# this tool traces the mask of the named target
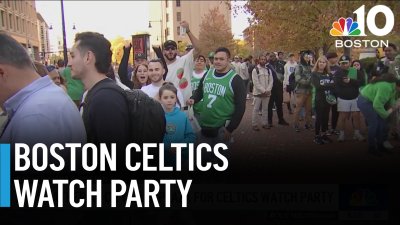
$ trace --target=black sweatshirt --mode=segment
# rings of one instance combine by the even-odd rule
[[[121,83],[122,83],[131,89],[135,88],[134,87],[134,84],[128,78],[128,64],[131,47],[131,46],[127,48],[124,47],[123,50],[123,56],[120,63],[118,71],[119,79],[120,77]]]
[[[315,89],[315,102],[326,102],[326,94],[333,94],[335,87],[335,81],[332,75],[328,74],[324,74],[317,72],[313,72],[311,75],[311,82],[313,86]]]
[[[96,83],[88,93],[85,99],[85,104],[83,107],[83,119],[87,134],[87,142],[96,144],[105,143],[117,143],[117,147],[120,146],[125,147],[125,145],[129,143],[129,112],[127,103],[125,97],[119,92],[115,90],[107,88],[102,88],[110,85],[114,85],[119,88],[113,80],[107,78]]]
[[[241,121],[245,111],[246,103],[246,88],[243,80],[240,76],[236,75],[232,80],[232,87],[234,94],[234,101],[235,109],[230,122],[228,126],[226,128],[229,132],[233,132],[239,125]],[[191,98],[194,99],[195,103],[200,102],[203,97],[203,83],[206,76],[203,76],[201,80],[197,89]],[[229,71],[226,73],[219,73],[215,72],[214,76],[218,77],[222,77],[226,75]]]
[[[335,93],[337,97],[345,100],[349,100],[356,99],[359,95],[359,88],[361,84],[363,84],[365,79],[364,76],[361,72],[357,70],[357,80],[352,79],[351,78],[349,83],[345,83],[343,80],[344,77],[348,77],[348,70],[341,69],[336,72],[335,77],[335,85],[336,83]]]
[[[273,87],[271,91],[274,92],[279,91],[283,91],[283,76],[284,72],[280,74],[282,79],[281,81],[278,77],[279,70],[280,71],[282,71],[281,65],[278,61],[274,61],[276,62],[269,63],[265,65],[265,68],[269,69],[273,77]]]

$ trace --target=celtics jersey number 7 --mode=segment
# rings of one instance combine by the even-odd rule
[[[232,87],[232,81],[236,74],[232,69],[225,75],[221,77],[215,76],[215,69],[210,69],[205,76],[203,83],[203,103],[201,112],[200,117],[200,125],[204,127],[218,128],[224,126],[226,121],[231,119],[234,112],[234,93]]]

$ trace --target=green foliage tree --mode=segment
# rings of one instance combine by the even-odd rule
[[[202,23],[200,24],[199,41],[199,46],[201,50],[201,54],[208,55],[209,52],[214,51],[219,47],[227,47],[233,54],[234,46],[235,46],[233,38],[232,32],[225,19],[223,15],[219,13],[219,9],[218,7],[210,9],[208,13],[202,18]]]
[[[370,8],[376,5],[381,4],[388,6],[395,14],[400,11],[400,5],[395,1],[382,0],[368,1],[319,1],[315,0],[305,1],[274,1],[270,0],[264,1],[248,0],[246,5],[244,6],[244,10],[253,16],[252,23],[256,31],[259,35],[255,35],[256,39],[262,39],[263,45],[268,46],[274,46],[275,48],[289,51],[305,49],[311,49],[317,52],[321,49],[324,54],[332,47],[336,39],[350,39],[350,37],[334,37],[330,36],[329,32],[332,27],[332,23],[341,17],[354,17],[353,11],[365,4],[365,11],[368,12]],[[383,38],[392,40],[398,37],[400,29],[400,16],[395,17],[395,26],[391,34]],[[382,27],[385,21],[384,15],[378,14],[376,20],[377,26]],[[367,38],[372,39],[380,39],[368,33],[368,29],[366,29]],[[349,49],[344,48],[344,52],[349,54]]]
[[[252,50],[250,45],[243,40],[237,39],[235,39],[234,42],[235,44],[233,53],[234,55],[238,55],[242,57],[247,57],[252,54]]]
[[[119,64],[122,58],[123,54],[123,48],[126,42],[129,42],[120,36],[117,36],[116,38],[110,41],[111,42],[112,56],[112,63]],[[133,55],[133,49],[132,47],[130,54],[131,55],[130,59],[132,59]]]

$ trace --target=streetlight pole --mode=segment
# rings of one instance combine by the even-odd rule
[[[66,36],[65,26],[64,9],[64,2],[65,1],[61,0],[61,8],[62,20],[62,24],[63,40],[63,50],[64,62],[65,64],[63,65],[67,65],[68,61],[67,49]]]

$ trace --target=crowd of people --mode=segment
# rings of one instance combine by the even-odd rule
[[[160,118],[151,118],[147,124],[165,121],[165,132],[163,136],[166,152],[166,158],[171,160],[174,156],[176,149],[171,148],[170,143],[208,143],[212,145],[223,142],[229,145],[231,141],[231,134],[239,125],[245,111],[246,95],[245,87],[240,76],[231,69],[230,64],[231,52],[225,47],[217,48],[213,54],[213,68],[206,71],[205,56],[198,55],[197,40],[190,31],[188,24],[184,20],[181,24],[185,29],[193,45],[184,56],[177,56],[177,43],[171,40],[164,42],[162,58],[153,59],[149,61],[141,59],[130,75],[127,63],[131,44],[127,44],[124,48],[125,53],[117,73],[111,64],[111,43],[101,34],[94,32],[84,32],[76,35],[67,66],[60,60],[57,66],[46,66],[32,62],[22,45],[3,31],[0,35],[0,55],[1,89],[0,102],[8,120],[2,124],[1,143],[25,143],[32,145],[39,143],[50,145],[54,143],[115,143],[119,146],[125,146],[133,141],[131,123],[135,118],[126,95],[119,90],[132,90],[139,89],[149,97],[160,103],[164,112]]]
[[[183,20],[182,24],[192,44],[183,55],[178,56],[177,43],[170,39],[162,45],[162,54],[155,59],[136,59],[133,67],[129,66],[129,55],[132,45],[128,42],[124,47],[124,54],[116,72],[111,62],[111,43],[101,34],[93,32],[77,33],[67,66],[62,59],[55,65],[45,66],[37,62],[33,63],[22,46],[4,32],[0,33],[0,105],[9,118],[3,125],[0,141],[10,143],[58,143],[79,142],[128,144],[132,140],[130,136],[131,128],[128,121],[132,120],[129,106],[123,92],[115,91],[116,87],[125,90],[140,90],[161,104],[164,111],[165,128],[164,141],[167,153],[174,158],[175,149],[170,148],[170,143],[207,143],[214,145],[221,142],[229,145],[233,142],[232,135],[242,121],[246,108],[246,100],[252,100],[252,129],[257,132],[263,129],[274,129],[272,112],[276,111],[279,125],[286,126],[292,125],[295,133],[312,129],[315,133],[314,142],[319,145],[333,142],[331,135],[338,135],[337,142],[345,141],[345,127],[349,125],[353,128],[353,139],[359,141],[366,140],[361,132],[362,122],[368,126],[368,139],[369,152],[378,155],[394,147],[388,142],[391,134],[398,134],[400,76],[399,71],[400,58],[396,44],[391,44],[384,48],[385,59],[378,58],[373,68],[367,72],[360,60],[353,60],[347,55],[338,56],[336,52],[330,52],[317,58],[310,50],[301,51],[298,58],[292,53],[276,52],[264,53],[255,58],[249,56],[244,59],[238,56],[231,57],[231,52],[222,46],[205,56],[199,47],[197,38],[191,33],[188,23]],[[290,118],[284,118],[283,106],[287,107]]]
[[[233,68],[243,74],[251,73],[252,92],[254,99],[253,103],[252,126],[254,131],[260,131],[259,125],[266,130],[273,127],[272,121],[273,107],[277,112],[280,125],[289,125],[283,117],[282,106],[287,104],[289,115],[293,115],[292,121],[295,132],[300,132],[303,128],[299,123],[304,120],[304,130],[315,130],[314,143],[319,145],[332,143],[331,135],[338,135],[337,141],[342,142],[346,140],[345,133],[345,128],[351,126],[353,133],[353,139],[357,141],[366,141],[361,132],[362,123],[368,126],[368,136],[369,152],[375,155],[379,155],[383,152],[390,152],[394,147],[389,141],[390,135],[398,140],[399,128],[398,120],[400,103],[398,92],[400,90],[399,79],[400,56],[396,45],[391,43],[383,48],[386,57],[382,58],[377,54],[377,61],[366,70],[360,60],[353,60],[347,55],[338,56],[337,52],[329,52],[325,55],[320,56],[316,61],[313,53],[308,50],[300,52],[299,60],[296,60],[293,53],[289,53],[287,62],[283,60],[283,52],[263,54],[251,64],[248,59],[243,61],[241,67],[237,66],[240,62],[232,62]],[[262,115],[259,123],[259,115]]]

